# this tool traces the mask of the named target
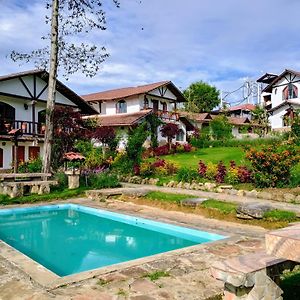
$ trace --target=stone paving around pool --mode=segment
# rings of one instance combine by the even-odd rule
[[[259,227],[237,224],[209,219],[196,215],[172,211],[167,211],[156,208],[113,200],[105,202],[94,201],[82,198],[83,199],[71,199],[67,201],[57,201],[52,203],[73,203],[110,210],[180,225],[232,236],[225,241],[202,245],[198,248],[185,249],[177,254],[165,254],[154,259],[124,268],[119,268],[92,278],[48,289],[39,285],[28,276],[0,256],[0,299],[29,299],[33,300],[54,299],[67,299],[88,300],[92,299],[107,300],[147,300],[180,299],[188,300],[205,299],[215,300],[220,299],[223,292],[223,283],[216,280],[210,275],[210,268],[213,263],[232,257],[254,252],[264,248],[264,235],[266,231]],[[164,276],[152,281],[146,276],[158,271],[164,271],[168,276]]]

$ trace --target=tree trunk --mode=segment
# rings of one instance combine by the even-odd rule
[[[50,64],[48,86],[47,108],[46,110],[46,125],[45,134],[44,151],[43,172],[48,173],[50,172],[51,160],[51,154],[53,134],[53,117],[55,101],[56,87],[57,68],[58,60],[58,14],[59,0],[52,0],[52,7],[51,30],[51,41]]]

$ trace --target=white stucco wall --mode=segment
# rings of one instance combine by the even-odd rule
[[[17,78],[9,80],[1,82],[0,83],[0,90],[1,92],[25,97],[30,97],[30,95],[22,84],[20,80]],[[68,99],[59,92],[57,91],[55,100],[57,104],[62,104],[72,106],[76,106],[73,102]],[[33,87],[33,83],[34,77],[32,75],[21,77],[31,92],[32,96],[34,94]],[[43,89],[46,85],[47,83],[43,80],[37,77],[36,80],[36,94],[38,95]],[[47,100],[48,88],[42,93],[42,95],[38,98],[41,100],[45,101]]]
[[[168,89],[167,89],[164,95],[163,96],[163,97],[171,99],[176,100],[176,96]],[[149,95],[161,96],[159,89],[156,89],[150,92],[149,91]]]

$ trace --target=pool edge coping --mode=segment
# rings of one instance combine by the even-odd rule
[[[205,248],[209,245],[213,245],[230,241],[234,241],[238,238],[237,234],[225,237],[222,239],[187,247],[182,248],[161,253],[111,265],[66,276],[60,276],[45,267],[3,241],[0,239],[0,256],[13,266],[32,279],[33,281],[49,290],[55,289],[61,286],[87,280],[101,275],[105,275],[113,272],[122,270],[151,262],[172,256],[195,252]],[[175,226],[188,228],[187,224],[183,224],[177,221]],[[87,205],[85,207],[98,209]],[[160,221],[152,220],[155,222],[162,222]],[[41,206],[47,206],[46,204]],[[200,231],[200,229],[195,229]]]

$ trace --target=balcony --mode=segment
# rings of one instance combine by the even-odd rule
[[[42,137],[44,134],[44,127],[41,123],[35,122],[26,121],[16,120],[9,121],[4,119],[0,119],[0,135],[8,135],[9,132],[14,129],[21,129],[23,134],[23,135],[32,136],[38,136]]]
[[[154,109],[155,114],[160,118],[163,120],[174,121],[178,121],[179,119],[179,114],[176,112],[172,112],[161,110],[157,110],[155,111]]]

